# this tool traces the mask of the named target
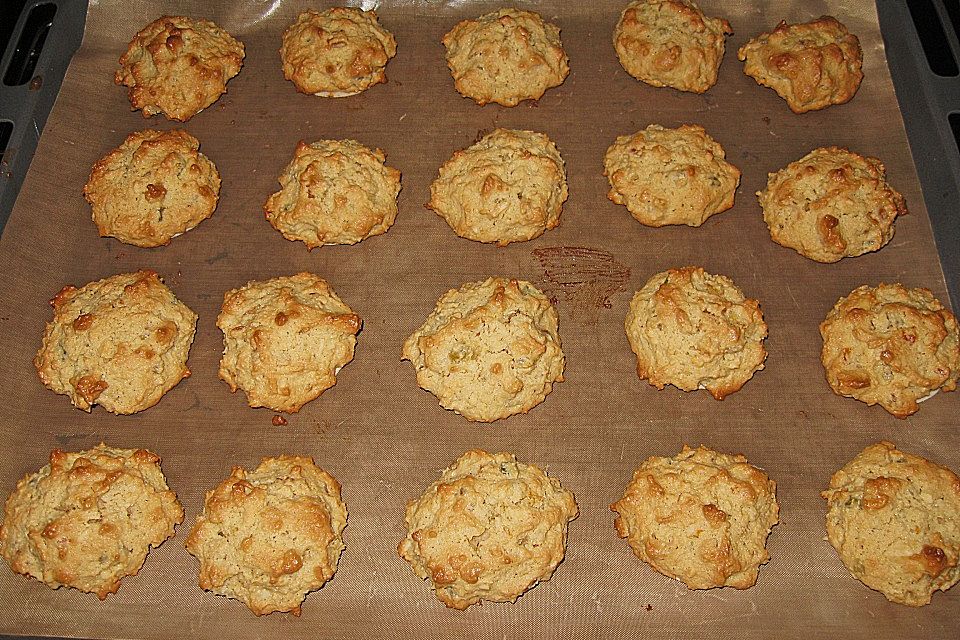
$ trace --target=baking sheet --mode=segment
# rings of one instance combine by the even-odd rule
[[[929,288],[947,303],[935,248],[888,71],[874,7],[870,2],[701,2],[708,15],[723,15],[734,25],[717,85],[703,96],[644,86],[621,70],[609,39],[622,2],[571,3],[555,1],[517,3],[559,23],[572,73],[537,104],[479,107],[455,93],[438,40],[456,21],[498,8],[497,2],[382,2],[378,12],[400,49],[386,70],[390,82],[343,101],[299,95],[281,75],[278,53],[280,34],[302,9],[327,3],[210,1],[201,11],[246,43],[246,64],[222,100],[183,125],[129,111],[125,91],[111,82],[117,59],[136,30],[160,14],[198,11],[177,3],[91,2],[83,46],[74,59],[0,246],[0,348],[5,357],[0,488],[5,496],[19,477],[44,465],[51,448],[84,449],[100,442],[155,450],[188,515],[177,536],[150,554],[141,572],[105,601],[66,588],[55,591],[0,567],[0,633],[96,637],[430,637],[887,638],[950,637],[960,613],[960,589],[938,595],[922,610],[891,604],[852,578],[824,538],[824,504],[819,495],[832,473],[865,446],[882,438],[960,471],[959,393],[940,394],[905,421],[830,392],[821,372],[818,324],[836,300],[860,284],[896,281]],[[509,451],[547,469],[575,493],[582,515],[570,525],[567,558],[554,575],[512,604],[486,604],[461,613],[445,609],[394,551],[404,532],[403,508],[463,452],[472,447]],[[336,578],[306,600],[301,618],[280,613],[257,619],[241,604],[199,590],[196,563],[182,547],[186,532],[202,506],[203,492],[228,476],[231,465],[255,466],[262,455],[308,454],[339,479],[351,514]],[[684,443],[744,454],[777,481],[782,518],[767,542],[771,558],[753,589],[693,591],[648,569],[615,534],[608,505],[619,497],[635,466],[650,455],[674,455]],[[193,374],[148,411],[131,416],[81,412],[40,384],[31,363],[58,289],[140,268],[153,268],[201,318],[189,362]],[[564,383],[529,414],[479,426],[439,407],[435,397],[417,388],[412,367],[399,361],[400,346],[446,290],[496,274],[529,279],[556,299],[567,366]],[[302,271],[323,275],[365,321],[354,360],[339,373],[337,385],[278,428],[270,411],[251,409],[216,378],[222,338],[214,323],[224,291],[248,282]],[[770,328],[767,366],[739,392],[718,403],[707,394],[655,389],[640,380],[621,325],[631,296],[655,271],[692,264],[729,276],[761,305]],[[754,195],[768,174],[816,147],[832,143],[880,157],[910,207],[890,245],[877,253],[822,266],[771,242]],[[567,164],[570,195],[558,228],[533,241],[497,248],[460,239],[424,205],[439,164],[497,126],[543,130],[556,142]],[[180,126],[197,136],[224,178],[220,204],[214,216],[164,249],[140,249],[98,237],[81,192],[92,164],[136,129]],[[399,217],[390,232],[352,247],[306,248],[283,239],[264,219],[261,208],[299,139],[352,138],[383,149],[403,174]],[[615,137],[655,123],[672,126],[700,122],[744,173],[735,207],[698,228],[645,228],[607,199],[601,157]],[[781,20],[800,21],[833,13],[862,39],[865,81],[852,103],[800,116],[743,73],[735,51],[748,38]]]

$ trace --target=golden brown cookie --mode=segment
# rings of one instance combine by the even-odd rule
[[[637,370],[639,377],[659,389],[671,384],[685,391],[707,389],[717,401],[738,390],[759,370],[763,369],[766,356],[763,341],[767,335],[767,328],[757,301],[745,297],[739,288],[726,276],[709,274],[699,267],[685,267],[655,274],[633,297],[625,322],[625,329],[632,349],[637,356]]]
[[[960,478],[950,470],[918,456],[899,451],[890,442],[880,442],[866,448],[832,477],[829,489],[821,493],[828,503],[826,527],[829,540],[850,572],[868,587],[880,591],[889,601],[917,607],[929,604],[933,593],[947,590],[960,580]]]
[[[489,422],[526,412],[543,401],[552,390],[554,383],[563,381],[564,357],[557,332],[558,315],[543,293],[528,282],[496,277],[479,282],[468,283],[443,295],[424,323],[404,342],[401,360],[410,360],[415,367],[419,386],[435,395],[443,407],[454,411],[472,421]]]
[[[92,217],[102,237],[114,237],[122,242],[141,247],[155,247],[169,244],[171,239],[193,228],[212,214],[217,205],[221,182],[217,169],[209,159],[198,151],[200,142],[184,130],[157,131],[145,130],[130,134],[121,145],[95,164],[83,192],[92,209]]]
[[[276,411],[294,413],[336,383],[336,373],[353,358],[356,336],[361,327],[361,320],[336,294],[324,280],[310,273],[299,273],[292,276],[275,278],[267,281],[251,281],[242,287],[227,292],[217,322],[224,335],[224,350],[218,374],[229,386],[232,392],[243,388],[251,407],[266,407]]]
[[[634,78],[656,87],[670,87],[683,91],[703,93],[716,83],[719,67],[724,54],[726,35],[733,33],[730,24],[724,18],[707,18],[694,2],[687,0],[634,0],[624,8],[613,33],[613,43],[622,66]]]
[[[544,21],[538,13],[511,9],[502,9],[476,18],[460,22],[441,39],[446,49],[446,59],[459,93],[474,100],[481,105],[493,102],[510,107],[515,106],[524,100],[538,100],[547,89],[560,85],[569,73],[568,60],[560,40],[560,30],[556,25]]]
[[[835,393],[873,405],[878,404],[898,418],[905,418],[919,410],[919,403],[938,391],[954,391],[960,376],[960,332],[955,316],[938,301],[929,290],[921,288],[908,289],[899,284],[881,284],[876,287],[864,285],[839,300],[820,325],[823,344],[821,359],[828,382]]]
[[[16,573],[30,576],[55,589],[64,586],[95,594],[102,600],[119,589],[123,577],[137,575],[151,547],[157,547],[174,535],[174,527],[183,521],[183,511],[174,492],[169,489],[160,467],[160,458],[150,451],[108,447],[102,443],[92,449],[78,452],[52,451],[48,465],[20,480],[6,502],[4,518],[0,531],[0,554]]]
[[[568,195],[564,163],[555,145],[545,134],[521,130],[498,129],[486,135],[469,148],[457,152],[440,169],[438,178],[431,184],[431,200],[426,206],[440,215],[459,236],[472,240],[504,246],[512,242],[530,240],[559,225],[562,207]]]
[[[258,616],[276,612],[290,612],[297,616],[307,594],[320,588],[334,576],[341,553],[345,547],[342,536],[349,515],[340,495],[341,487],[335,478],[315,465],[311,457],[285,456],[265,458],[252,473],[235,466],[230,477],[206,494],[204,507],[186,541],[186,549],[200,562],[199,587],[244,602]]]
[[[757,193],[772,240],[818,262],[830,263],[880,249],[893,238],[895,217],[908,213],[904,198],[887,184],[883,164],[876,158],[862,156],[840,147],[817,148],[778,172],[769,174],[766,190]]]
[[[719,453],[703,446],[693,449],[686,447],[674,458],[650,457],[636,470],[621,499],[609,507],[619,515],[614,524],[620,537],[625,538],[636,555],[661,574],[682,581],[691,589],[707,589],[727,586],[743,590],[756,584],[759,568],[769,560],[766,540],[773,526],[778,523],[779,506],[775,495],[776,485],[762,470],[749,464],[743,456]]]
[[[115,84],[129,86],[129,98],[133,110],[141,109],[145,118],[161,113],[171,120],[185,121],[212,104],[226,92],[226,83],[240,72],[245,54],[244,45],[211,21],[180,16],[163,16],[144,27],[133,39],[119,61],[120,68],[115,75]]]
[[[732,208],[741,172],[726,160],[723,148],[698,125],[683,125],[676,129],[668,129],[655,124],[631,135],[618,137],[608,149],[604,158],[604,173],[612,186],[607,195],[612,202],[625,205],[634,218],[643,224],[655,227],[677,224],[699,227],[712,215]]]
[[[433,483],[420,498],[409,502],[406,511],[407,537],[398,545],[398,552],[411,566],[418,577],[431,581],[436,597],[448,607],[462,610],[481,601],[512,602],[539,582],[548,580],[564,557],[568,522],[577,517],[578,511],[573,494],[537,467],[518,462],[513,454],[473,450],[466,453],[443,472],[439,480]]]
[[[194,337],[197,316],[177,298],[153,271],[142,270],[134,273],[118,274],[80,287],[66,286],[51,300],[55,317],[46,326],[42,345],[33,362],[43,384],[56,393],[69,396],[74,406],[89,412],[96,403],[115,414],[131,414],[152,407],[169,390],[190,373],[185,363]]]
[[[289,240],[304,242],[309,249],[324,245],[357,243],[369,237],[385,233],[393,223],[397,214],[397,199],[400,189],[400,172],[384,164],[386,158],[380,149],[372,150],[353,140],[321,140],[310,144],[299,142],[293,158],[279,178],[281,190],[271,195],[264,206],[267,220]]]
[[[349,7],[334,7],[324,11],[306,10],[284,31],[280,52],[285,79],[292,81],[299,92],[325,97],[343,97],[357,94],[376,84],[386,82],[385,67],[390,58],[396,56],[397,46],[393,35],[379,24],[376,13]]]
[[[738,51],[738,60],[745,61],[744,72],[755,79],[758,84],[772,88],[783,98],[794,113],[802,113],[848,102],[855,94],[862,80],[862,54],[858,38],[849,32],[844,25],[831,16],[823,16],[818,19],[807,23],[789,25],[782,20],[772,32],[761,34],[744,44]]]

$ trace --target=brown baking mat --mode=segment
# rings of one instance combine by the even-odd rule
[[[818,324],[836,300],[860,284],[897,281],[930,288],[946,302],[942,275],[886,63],[874,7],[869,2],[702,2],[709,15],[724,14],[734,26],[717,86],[702,96],[645,86],[622,72],[609,40],[622,2],[524,2],[560,25],[572,73],[537,104],[479,107],[455,93],[438,40],[456,21],[498,8],[496,2],[383,2],[379,14],[400,45],[388,68],[389,83],[342,101],[299,95],[279,72],[279,34],[308,3],[212,2],[202,11],[246,43],[246,65],[220,101],[182,126],[198,137],[223,176],[222,200],[214,216],[164,249],[145,250],[98,238],[81,191],[93,163],[137,128],[172,128],[175,123],[130,112],[124,91],[111,82],[118,57],[136,30],[163,13],[185,11],[175,3],[92,2],[83,46],[75,57],[0,246],[0,339],[4,363],[1,487],[5,495],[20,477],[44,465],[51,448],[83,449],[100,442],[155,450],[188,515],[177,536],[149,555],[143,570],[104,602],[70,589],[52,590],[0,567],[0,633],[99,637],[404,637],[911,638],[952,636],[960,613],[960,588],[940,595],[922,609],[893,605],[852,578],[823,537],[824,502],[818,495],[832,473],[866,445],[883,438],[960,471],[959,393],[941,394],[906,421],[832,393],[822,377]],[[446,610],[394,551],[404,534],[403,508],[463,452],[472,447],[508,451],[546,468],[576,494],[582,514],[570,527],[567,559],[550,579],[511,604],[487,604],[462,612]],[[262,455],[309,454],[340,480],[351,517],[336,579],[306,600],[301,618],[280,614],[257,619],[241,604],[199,590],[196,563],[183,548],[185,534],[201,507],[203,492],[227,476],[232,465],[254,466]],[[743,453],[777,481],[782,520],[769,538],[770,561],[751,590],[691,591],[643,565],[615,535],[608,505],[619,497],[634,467],[650,455],[674,455],[684,443]],[[31,362],[50,312],[47,302],[61,287],[140,268],[154,268],[201,319],[189,362],[193,375],[144,413],[120,418],[97,408],[88,416],[40,385]],[[558,300],[567,379],[531,413],[488,425],[469,424],[417,387],[411,366],[399,361],[400,346],[447,289],[494,274],[530,279]],[[244,283],[304,270],[320,273],[365,320],[354,361],[340,372],[337,385],[278,428],[270,411],[251,409],[216,378],[222,338],[214,323],[224,291]],[[701,392],[658,391],[638,379],[622,325],[631,294],[658,270],[692,264],[727,275],[761,304],[770,328],[767,367],[722,403]],[[822,266],[771,243],[754,195],[768,174],[819,146],[833,144],[880,157],[911,208],[889,246],[874,254]],[[560,227],[533,241],[500,249],[457,238],[424,204],[439,164],[497,126],[543,130],[556,142],[567,163],[570,191]],[[299,140],[349,137],[383,149],[404,175],[398,222],[388,233],[352,247],[306,248],[285,240],[264,221],[261,207]],[[614,138],[654,123],[672,126],[700,122],[744,172],[735,207],[698,228],[645,228],[607,199],[601,157]],[[800,116],[742,72],[735,50],[751,36],[783,19],[799,22],[832,12],[862,38],[866,81],[851,103]]]

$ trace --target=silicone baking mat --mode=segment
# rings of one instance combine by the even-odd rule
[[[554,2],[518,3],[559,24],[572,69],[567,81],[534,104],[480,107],[455,93],[439,40],[457,21],[499,8],[494,2],[384,2],[377,8],[382,23],[395,34],[400,51],[387,68],[389,83],[340,101],[301,95],[281,75],[278,52],[281,33],[302,9],[328,3],[220,1],[188,6],[177,3],[91,2],[83,47],[76,53],[13,215],[0,241],[0,350],[4,356],[1,487],[6,495],[20,478],[45,464],[51,448],[78,450],[100,443],[154,450],[188,514],[176,537],[150,553],[141,572],[105,601],[71,589],[54,590],[0,567],[0,633],[93,637],[423,637],[894,638],[951,636],[960,612],[960,588],[937,596],[921,610],[890,603],[852,578],[824,538],[824,501],[818,496],[832,473],[868,444],[884,439],[960,471],[959,393],[939,394],[907,421],[833,394],[822,377],[818,324],[837,299],[861,284],[896,281],[930,288],[946,302],[941,271],[886,63],[874,6],[869,2],[702,2],[707,15],[723,15],[734,25],[717,85],[703,96],[650,87],[631,79],[618,64],[610,40],[622,2]],[[396,553],[406,505],[468,448],[513,451],[520,459],[546,468],[576,495],[582,515],[570,525],[567,556],[552,578],[511,604],[487,604],[462,612],[445,609]],[[202,506],[203,493],[229,475],[231,465],[255,466],[262,455],[308,454],[340,480],[351,517],[336,578],[305,601],[301,618],[280,613],[257,619],[242,604],[199,590],[196,563],[182,547],[186,532]],[[782,519],[767,541],[771,558],[753,589],[693,591],[649,569],[616,537],[608,505],[619,497],[634,468],[648,456],[676,454],[684,443],[744,454],[777,481]],[[141,268],[154,268],[200,319],[189,362],[193,374],[146,412],[129,416],[81,412],[40,384],[31,362],[51,312],[47,302],[61,287]],[[470,424],[417,387],[411,365],[399,362],[400,346],[448,289],[496,274],[531,280],[556,300],[567,366],[564,381],[531,413],[486,425]],[[336,386],[278,427],[271,411],[251,409],[216,377],[222,342],[214,323],[225,291],[246,282],[309,270],[325,277],[364,320],[354,361],[340,372]],[[749,296],[759,299],[770,329],[767,365],[741,391],[718,403],[705,392],[658,391],[638,378],[622,324],[632,294],[652,273],[687,264],[730,276]],[[910,207],[890,245],[876,253],[823,266],[771,242],[754,194],[765,185],[766,175],[822,145],[840,145],[880,158]],[[499,248],[457,238],[440,218],[424,208],[436,170],[451,154],[497,126],[544,131],[556,142],[566,162],[570,192],[559,227],[530,242]],[[81,191],[93,163],[136,129],[180,127],[196,135],[223,176],[222,198],[214,216],[164,249],[141,249],[98,237]],[[271,229],[260,210],[299,139],[352,138],[383,149],[403,175],[399,217],[390,232],[355,246],[308,250]],[[607,199],[601,158],[615,137],[654,124],[702,123],[744,173],[735,207],[697,228],[645,228]],[[213,19],[246,43],[246,65],[220,101],[183,125],[130,112],[125,90],[112,84],[117,59],[136,30],[159,15],[184,12]],[[807,21],[829,12],[860,37],[865,57],[863,86],[851,103],[797,116],[778,97],[743,74],[735,52],[744,41],[781,20]]]

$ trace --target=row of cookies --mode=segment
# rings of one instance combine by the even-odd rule
[[[893,238],[895,218],[907,212],[903,197],[887,183],[882,162],[836,147],[822,147],[768,176],[767,188],[757,193],[772,240],[818,262],[833,262],[880,249]],[[555,144],[543,133],[498,128],[468,148],[456,152],[438,171],[428,204],[462,238],[500,245],[533,239],[558,225],[568,191],[564,162]],[[215,165],[199,151],[199,141],[183,130],[136,132],[95,164],[84,191],[100,234],[141,247],[163,246],[209,217],[217,206],[221,180]],[[297,145],[294,156],[279,178],[281,190],[269,196],[263,207],[267,220],[290,241],[303,241],[309,249],[329,244],[353,244],[387,231],[397,218],[401,171],[386,165],[384,153],[351,140],[321,140]],[[642,224],[655,227],[678,224],[698,227],[713,215],[732,208],[741,172],[726,160],[724,149],[697,124],[671,129],[652,124],[644,130],[617,138],[604,155],[604,173],[610,182],[609,199],[624,206]]]
[[[466,452],[405,509],[407,533],[397,549],[419,578],[430,581],[437,598],[447,606],[462,610],[481,601],[512,602],[539,582],[548,580],[565,557],[568,523],[579,515],[574,495],[536,466],[518,462],[512,454],[475,450]],[[146,450],[118,449],[101,444],[90,450],[71,453],[52,451],[49,465],[22,479],[7,500],[0,532],[0,554],[15,572],[35,578],[53,588],[68,586],[105,598],[119,589],[122,578],[138,573],[150,549],[171,538],[184,517],[183,508],[161,472],[159,456]],[[288,611],[298,615],[306,595],[333,579],[343,549],[348,514],[338,481],[305,456],[267,457],[251,472],[235,466],[230,476],[205,495],[204,507],[184,543],[199,562],[199,587],[243,602],[257,615]],[[775,482],[741,456],[685,446],[676,457],[650,457],[637,468],[621,499],[609,506],[617,515],[614,528],[640,558],[661,574],[681,581],[691,589],[754,587],[761,566],[770,559],[765,540],[780,519]],[[948,589],[960,580],[960,479],[948,469],[882,442],[868,447],[833,475],[822,496],[827,500],[826,536],[853,575],[894,602],[915,606],[928,605],[934,592]]]
[[[184,121],[215,102],[226,90],[226,83],[239,73],[245,54],[244,45],[210,20],[165,15],[145,26],[133,39],[120,59],[114,82],[127,86],[132,109],[141,109],[146,118],[161,112],[171,119]],[[560,29],[533,11],[502,9],[459,23],[443,37],[447,61],[458,92],[482,105],[493,102],[506,106],[540,98],[546,90],[562,84],[570,70],[560,39]],[[706,17],[691,0],[634,0],[623,10],[613,33],[613,45],[623,68],[634,77],[653,86],[703,93],[715,83],[731,24],[724,19]],[[825,16],[807,23],[788,25],[782,21],[772,32],[760,34],[739,49],[738,58],[745,62],[744,71],[760,84],[774,88],[796,114],[850,101],[862,81],[862,54],[858,39],[833,17]],[[280,53],[284,77],[303,93],[326,97],[350,97],[386,80],[385,66],[398,50],[394,36],[380,25],[376,12],[336,6],[325,11],[305,10],[283,33]]]
[[[198,317],[151,270],[112,276],[77,288],[68,285],[53,298],[54,318],[47,326],[34,363],[43,384],[87,412],[97,403],[113,413],[130,414],[150,407],[190,372],[186,364]],[[490,422],[526,412],[541,403],[563,377],[565,359],[558,331],[558,314],[546,296],[530,282],[490,277],[446,292],[421,326],[403,344],[401,359],[413,363],[419,386],[433,393],[443,406],[473,421]],[[242,388],[250,406],[293,413],[334,385],[338,371],[352,360],[362,320],[322,279],[308,272],[250,283],[226,293],[217,322],[225,341],[218,374],[234,392]],[[898,418],[910,416],[931,393],[954,390],[960,377],[960,329],[955,318],[928,290],[881,284],[876,287],[862,286],[837,302],[820,326],[823,343],[821,360],[833,392],[883,407]],[[624,329],[637,359],[637,375],[659,389],[671,384],[687,392],[706,388],[718,401],[741,388],[765,364],[767,328],[758,301],[746,297],[729,278],[690,267],[657,273],[633,296]]]

